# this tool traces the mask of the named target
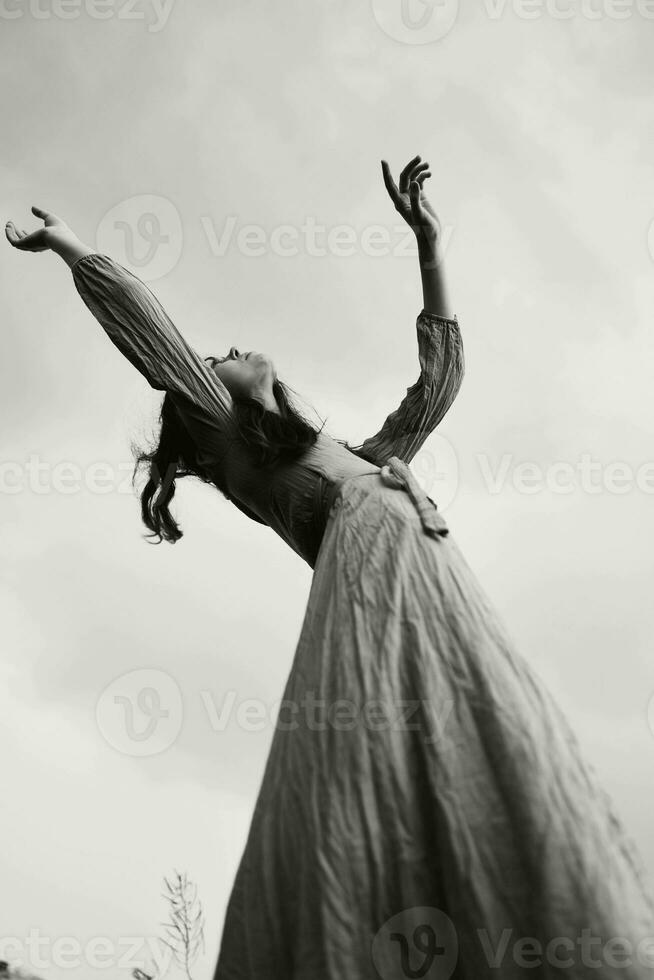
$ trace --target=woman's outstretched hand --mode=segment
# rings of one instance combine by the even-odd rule
[[[435,251],[440,244],[441,238],[441,224],[424,191],[424,183],[431,175],[428,163],[422,161],[419,155],[411,160],[400,173],[399,186],[395,183],[388,163],[382,159],[382,170],[384,182],[389,195],[396,209],[413,229],[419,244]]]
[[[18,229],[12,221],[7,222],[5,229],[6,238],[12,246],[19,250],[29,252],[41,252],[51,250],[60,255],[69,266],[85,255],[93,251],[83,244],[65,222],[55,214],[37,207],[32,207],[32,212],[35,216],[43,221],[43,226],[34,231],[29,233],[23,230]]]
[[[440,222],[424,191],[423,184],[431,175],[428,164],[418,154],[401,171],[398,187],[394,180],[387,162],[382,160],[382,169],[385,186],[396,209],[413,230],[417,240],[425,311],[450,319],[452,315],[446,291],[442,267],[442,230]]]
[[[6,236],[11,245],[22,251],[39,252],[53,249],[60,240],[66,236],[72,237],[73,233],[66,223],[55,214],[33,206],[30,211],[37,217],[43,220],[44,226],[30,233],[17,229],[12,221],[7,222],[5,229]]]

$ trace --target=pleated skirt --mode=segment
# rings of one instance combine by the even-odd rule
[[[215,980],[432,980],[532,977],[566,980],[651,977],[654,965],[654,913],[639,858],[561,711],[525,659],[516,651],[452,537],[427,536],[407,492],[384,486],[377,473],[345,480],[334,499],[316,565],[308,605],[247,841],[227,911]]]

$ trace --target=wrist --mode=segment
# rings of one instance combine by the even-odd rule
[[[60,254],[75,245],[79,241],[73,232],[69,228],[52,227],[45,229],[49,244],[50,249],[55,253]]]
[[[418,251],[418,255],[421,266],[428,269],[435,269],[440,265],[443,257],[440,241],[436,234],[417,235]]]
[[[51,249],[63,259],[70,268],[81,258],[93,252],[93,250],[83,243],[71,230],[67,229],[55,229],[52,239]]]

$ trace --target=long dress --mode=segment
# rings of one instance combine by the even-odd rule
[[[451,406],[464,374],[458,322],[422,312],[417,319],[419,378],[376,435],[352,450],[321,433],[315,446],[296,462],[266,473],[253,467],[234,433],[231,396],[208,366],[184,341],[148,288],[105,256],[92,254],[75,263],[73,275],[78,291],[114,343],[155,388],[170,392],[207,468],[241,510],[275,530],[314,570],[308,604],[246,845],[228,907],[215,980],[403,980],[408,977],[468,980],[487,978],[645,978],[654,966],[654,915],[640,861],[561,712],[529,665],[515,650],[437,510],[406,466]]]

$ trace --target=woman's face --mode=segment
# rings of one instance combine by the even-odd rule
[[[242,353],[233,346],[225,357],[217,356],[207,358],[209,365],[234,398],[253,398],[274,403],[273,383],[276,379],[276,372],[273,362],[267,355],[253,351]]]

